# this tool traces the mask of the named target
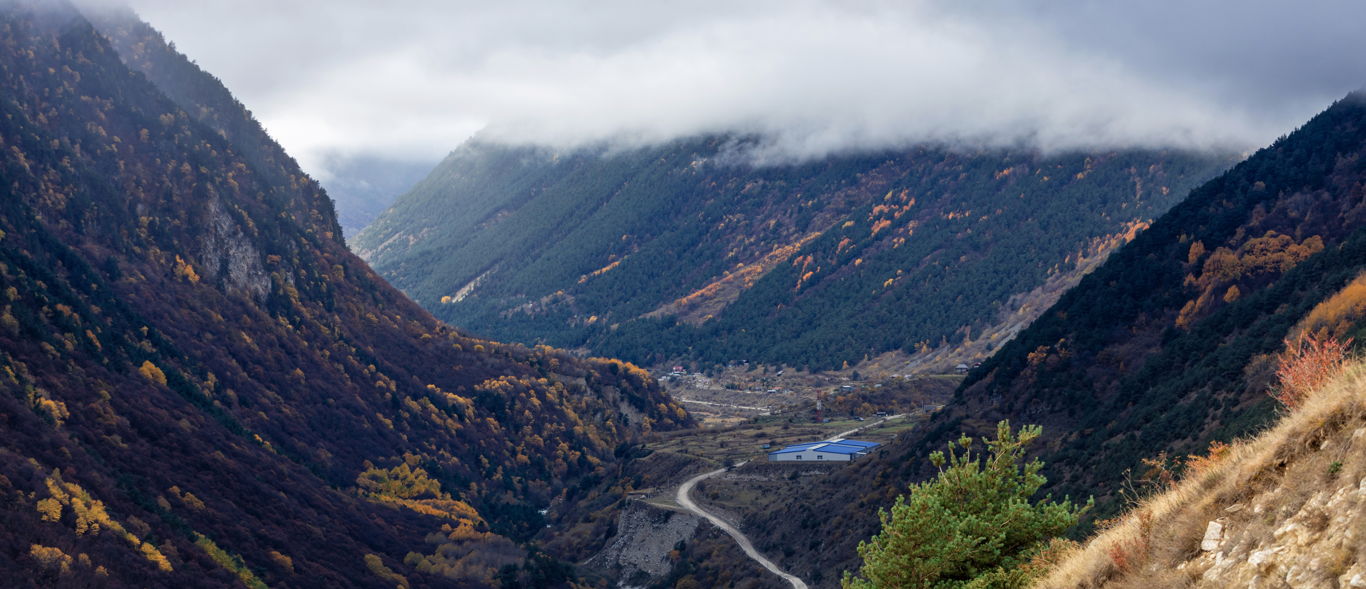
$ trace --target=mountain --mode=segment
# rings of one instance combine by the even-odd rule
[[[93,23],[110,42],[128,66],[144,74],[166,94],[198,119],[238,145],[240,154],[258,164],[265,160],[289,160],[281,147],[270,139],[248,109],[233,97],[218,79],[203,72],[192,62],[186,59],[158,32],[132,15],[101,10]],[[353,236],[388,207],[395,196],[408,190],[430,170],[430,165],[370,156],[344,156],[335,154],[328,157],[325,165],[330,171],[325,186],[334,203],[339,223],[346,236]]]
[[[352,242],[382,274],[439,317],[492,337],[594,350],[646,364],[686,358],[713,365],[747,360],[823,369],[897,350],[927,358],[931,351],[962,345],[983,356],[1026,324],[1088,269],[1199,184],[1233,161],[1229,155],[1134,150],[1084,154],[1044,154],[1023,150],[930,147],[831,157],[806,163],[758,165],[745,155],[752,141],[714,136],[640,149],[556,151],[472,141],[458,149]]]
[[[1357,279],[1366,268],[1366,200],[1361,188],[1366,181],[1366,94],[1351,94],[1289,135],[1195,192],[1065,296],[1038,321],[967,378],[945,423],[982,420],[997,415],[1039,422],[1059,433],[1051,476],[1060,489],[1110,494],[1126,468],[1134,467],[1141,455],[1198,452],[1211,440],[1230,440],[1267,424],[1273,404],[1267,395],[1276,355],[1288,340],[1307,333],[1343,338],[1361,335],[1363,315]]]
[[[476,339],[445,326],[382,280],[344,245],[332,203],[217,80],[199,70],[147,26],[120,12],[86,17],[61,1],[4,0],[0,2],[0,369],[0,568],[9,586],[486,586],[498,583],[557,584],[574,572],[538,544],[592,547],[603,532],[581,518],[615,509],[614,475],[631,454],[624,449],[650,430],[687,426],[690,420],[643,371],[625,363]]]
[[[780,563],[798,575],[853,569],[857,541],[876,532],[875,508],[888,505],[908,482],[926,479],[934,472],[925,457],[962,433],[987,436],[999,420],[1044,425],[1040,449],[1051,494],[1098,499],[1092,518],[1111,517],[1125,506],[1120,490],[1145,470],[1144,460],[1204,453],[1211,442],[1226,442],[1264,429],[1275,417],[1275,403],[1267,393],[1273,385],[1278,353],[1303,336],[1361,340],[1366,328],[1366,145],[1366,95],[1356,93],[1344,98],[1300,128],[1197,189],[1084,278],[1030,326],[969,374],[950,402],[921,429],[896,441],[870,460],[844,468],[784,500],[744,515],[744,527],[762,532],[755,545],[773,555],[793,534],[819,534],[826,539],[818,549],[797,549]]]

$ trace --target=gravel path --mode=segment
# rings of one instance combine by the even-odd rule
[[[705,479],[722,473],[728,470],[723,468],[696,476],[683,483],[678,489],[676,499],[679,504],[689,511],[709,521],[724,531],[736,541],[748,557],[757,562],[771,572],[786,580],[796,589],[808,589],[807,584],[799,578],[783,571],[774,563],[759,553],[754,547],[750,539],[737,529],[718,517],[702,509],[691,499],[690,494],[695,485]]]

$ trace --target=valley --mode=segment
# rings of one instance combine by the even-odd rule
[[[1082,589],[1156,587],[1366,587],[1366,388],[1366,91],[1347,92],[1330,75],[1366,76],[1360,32],[1318,25],[1313,68],[1280,45],[1305,13],[1351,24],[1362,20],[1313,6],[1271,19],[1265,7],[1217,6],[1285,25],[1243,43],[1210,25],[1201,38],[1257,63],[1245,79],[1167,26],[1172,16],[1107,25],[1067,13],[984,15],[934,3],[851,9],[837,3],[715,6],[573,7],[572,14],[429,2],[405,11],[340,0],[323,15],[306,5],[166,6],[129,0],[175,26],[212,14],[182,37],[185,48],[118,1],[0,0],[0,586],[22,588],[663,589]],[[1181,57],[1136,59],[1128,43]]]
[[[1363,98],[1352,94],[1297,131],[1199,190],[1086,277],[1056,305],[948,392],[953,398],[927,419],[903,430],[868,460],[796,474],[753,462],[698,484],[697,500],[738,525],[780,568],[819,588],[837,584],[831,572],[854,569],[854,544],[877,531],[869,507],[888,504],[906,488],[890,481],[923,481],[935,474],[925,457],[965,432],[983,435],[999,420],[1043,424],[1046,489],[1056,496],[1094,497],[1097,503],[1080,526],[1084,535],[1102,519],[1127,512],[1124,481],[1163,456],[1202,456],[1205,448],[1250,436],[1278,418],[1275,403],[1267,392],[1276,388],[1275,366],[1286,363],[1292,341],[1309,336],[1359,339],[1366,317],[1359,302],[1363,262],[1361,229],[1354,221],[1363,206],[1360,194]],[[743,451],[731,447],[746,440],[742,428],[739,437],[709,442],[684,435],[673,451],[690,455],[717,454],[736,462],[760,456],[751,439]],[[697,557],[690,574],[710,580],[735,561],[712,552]],[[820,537],[811,544],[792,543],[791,537]],[[761,440],[783,431],[758,431]]]
[[[814,419],[816,401],[820,399],[827,409],[822,416],[837,420],[845,416],[871,418],[877,415],[923,410],[943,403],[962,378],[961,374],[945,374],[918,376],[884,373],[875,366],[862,366],[869,374],[854,370],[831,372],[810,372],[789,368],[740,365],[713,370],[711,375],[667,368],[668,372],[658,377],[663,387],[705,425],[736,424],[753,418],[781,414],[788,416],[801,413]]]
[[[754,533],[747,522],[764,513],[782,509],[788,498],[844,466],[833,464],[769,463],[768,453],[792,444],[848,437],[887,445],[924,424],[929,412],[947,400],[947,394],[961,377],[946,376],[895,383],[864,383],[847,392],[826,396],[838,412],[818,423],[814,419],[814,401],[806,399],[790,404],[775,404],[770,412],[748,417],[720,406],[721,418],[703,418],[699,429],[653,434],[639,450],[643,455],[627,473],[641,482],[625,489],[627,500],[636,504],[625,511],[619,528],[631,528],[629,542],[661,546],[653,552],[643,551],[625,560],[623,577],[646,578],[637,563],[665,557],[674,544],[699,542],[710,551],[702,571],[692,570],[699,565],[681,556],[666,569],[652,569],[651,579],[700,575],[700,579],[717,579],[727,570],[732,584],[765,588],[783,577],[766,568],[745,571],[746,552],[726,551],[728,536],[709,537],[706,525],[678,533],[675,513],[692,513],[702,517],[701,510],[725,523],[731,536]],[[762,555],[787,555],[794,551],[786,541],[775,542],[767,538],[753,550]],[[907,411],[878,417],[888,411],[874,410],[863,416],[850,415],[877,405]],[[669,535],[674,543],[658,543],[657,534]],[[601,555],[589,559],[595,563],[612,560]],[[683,502],[682,494],[691,490],[691,502]],[[621,554],[610,547],[606,554]]]

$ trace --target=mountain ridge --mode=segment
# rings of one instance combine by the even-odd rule
[[[686,427],[691,421],[643,371],[624,363],[471,338],[443,325],[392,288],[345,248],[331,202],[223,88],[143,28],[126,32],[159,57],[144,64],[154,75],[130,69],[112,43],[69,4],[0,1],[0,155],[4,214],[0,221],[0,422],[0,567],[32,585],[187,586],[315,582],[341,586],[493,586],[497,575],[562,582],[571,573],[531,543],[564,535],[583,509],[614,510],[613,471],[626,459],[619,448],[654,428]],[[172,100],[151,82],[160,75],[205,92]]]
[[[932,147],[834,157],[816,162],[759,168],[731,162],[724,157],[734,140],[711,137],[634,150],[553,152],[546,149],[505,147],[478,141],[465,144],[353,241],[379,271],[441,318],[502,338],[588,349],[650,365],[685,359],[711,365],[746,360],[828,369],[894,350],[917,354],[1004,329],[1011,298],[1053,284],[1044,301],[1085,271],[1080,259],[1101,257],[1191,186],[1227,163],[1231,157],[1155,151],[1044,155],[1006,150],[960,150]]]

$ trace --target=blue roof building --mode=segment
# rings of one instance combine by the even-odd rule
[[[825,441],[813,442],[793,445],[768,453],[768,461],[773,462],[847,462],[867,454],[880,444],[873,442],[839,439]]]

